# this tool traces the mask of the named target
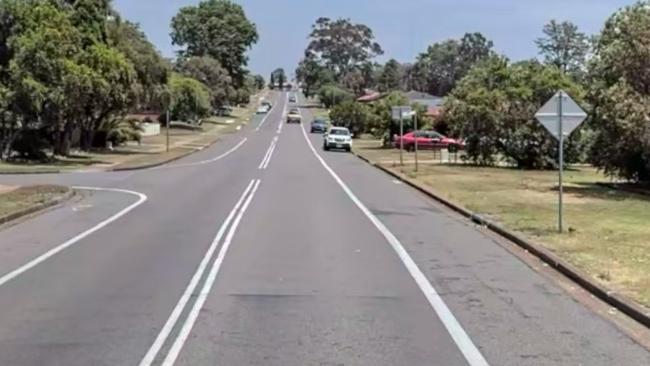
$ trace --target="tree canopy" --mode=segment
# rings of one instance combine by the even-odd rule
[[[650,182],[650,78],[650,36],[650,2],[644,1],[618,11],[607,21],[596,46],[594,58],[590,65],[589,76],[589,93],[588,98],[593,107],[590,126],[594,129],[595,139],[591,154],[592,162],[608,174],[634,181]]]
[[[361,24],[354,24],[348,19],[342,19],[332,20],[329,18],[323,17],[316,20],[310,35],[310,42],[307,48],[307,54],[313,56],[314,58],[323,60],[324,65],[334,72],[335,75],[339,78],[360,67],[378,55],[384,54],[381,46],[375,41],[373,32],[368,26]]]
[[[539,51],[546,63],[557,66],[562,72],[567,73],[576,74],[584,72],[587,55],[590,49],[590,41],[586,34],[578,31],[578,27],[573,23],[566,21],[559,23],[554,20],[552,20],[544,26],[543,31],[545,36],[536,40]]]
[[[217,60],[228,72],[236,87],[244,86],[245,68],[248,60],[246,52],[258,39],[256,25],[249,20],[241,6],[229,0],[203,0],[196,6],[188,6],[181,8],[177,15],[173,17],[171,24],[172,29],[171,33],[173,44],[183,47],[181,55],[186,57],[197,56],[209,56]]]

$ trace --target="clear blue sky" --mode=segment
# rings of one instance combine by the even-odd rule
[[[538,53],[533,41],[540,36],[543,24],[551,19],[572,21],[587,33],[595,33],[599,31],[608,17],[619,8],[634,3],[634,0],[300,0],[237,0],[244,8],[249,18],[257,24],[260,40],[249,53],[250,58],[249,67],[254,73],[262,73],[266,78],[275,67],[284,67],[289,73],[293,72],[308,42],[307,37],[314,20],[320,16],[351,18],[355,22],[363,23],[371,27],[386,53],[379,61],[392,57],[401,62],[411,61],[431,43],[453,37],[457,38],[466,32],[480,31],[494,41],[496,50],[515,60],[536,57]],[[165,56],[172,56],[174,52],[169,35],[169,21],[180,7],[198,3],[198,0],[114,0],[114,5],[126,19],[139,23],[150,39]]]

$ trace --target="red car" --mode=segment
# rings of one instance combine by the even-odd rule
[[[406,134],[400,138],[401,137],[395,134],[393,141],[395,149],[400,147],[400,140],[403,140],[403,146],[405,150],[410,151],[415,150],[415,142],[417,137],[418,149],[438,149],[461,150],[465,147],[464,141],[449,138],[435,131],[415,131]]]

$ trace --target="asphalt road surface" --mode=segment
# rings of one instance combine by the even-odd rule
[[[305,132],[311,111],[303,107],[304,125],[282,123],[288,95],[274,94],[275,107],[267,116],[256,116],[248,126],[200,152],[157,169],[115,173],[77,173],[54,175],[0,176],[0,183],[59,183],[79,187],[80,196],[65,205],[0,231],[0,365],[86,366],[91,365],[579,365],[650,365],[650,353],[609,322],[578,302],[553,281],[534,270],[487,235],[445,209],[345,152],[322,152],[322,137]]]

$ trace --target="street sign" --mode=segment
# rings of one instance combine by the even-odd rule
[[[410,120],[410,119],[412,115],[412,108],[409,106],[395,106],[397,107],[392,107],[391,112],[392,110],[392,119],[395,121],[406,120]]]
[[[564,158],[564,138],[569,136],[588,116],[568,94],[560,90],[536,113],[535,117],[558,141],[559,158],[558,156],[559,173],[558,196],[559,200],[558,205],[558,229],[561,234],[563,231],[563,180]]]
[[[559,131],[562,131],[563,137],[567,137],[587,118],[587,114],[566,92],[559,91],[539,110],[535,116],[538,121],[558,140],[560,140]],[[563,100],[560,107],[560,100]],[[561,120],[560,115],[559,111],[561,111]]]

